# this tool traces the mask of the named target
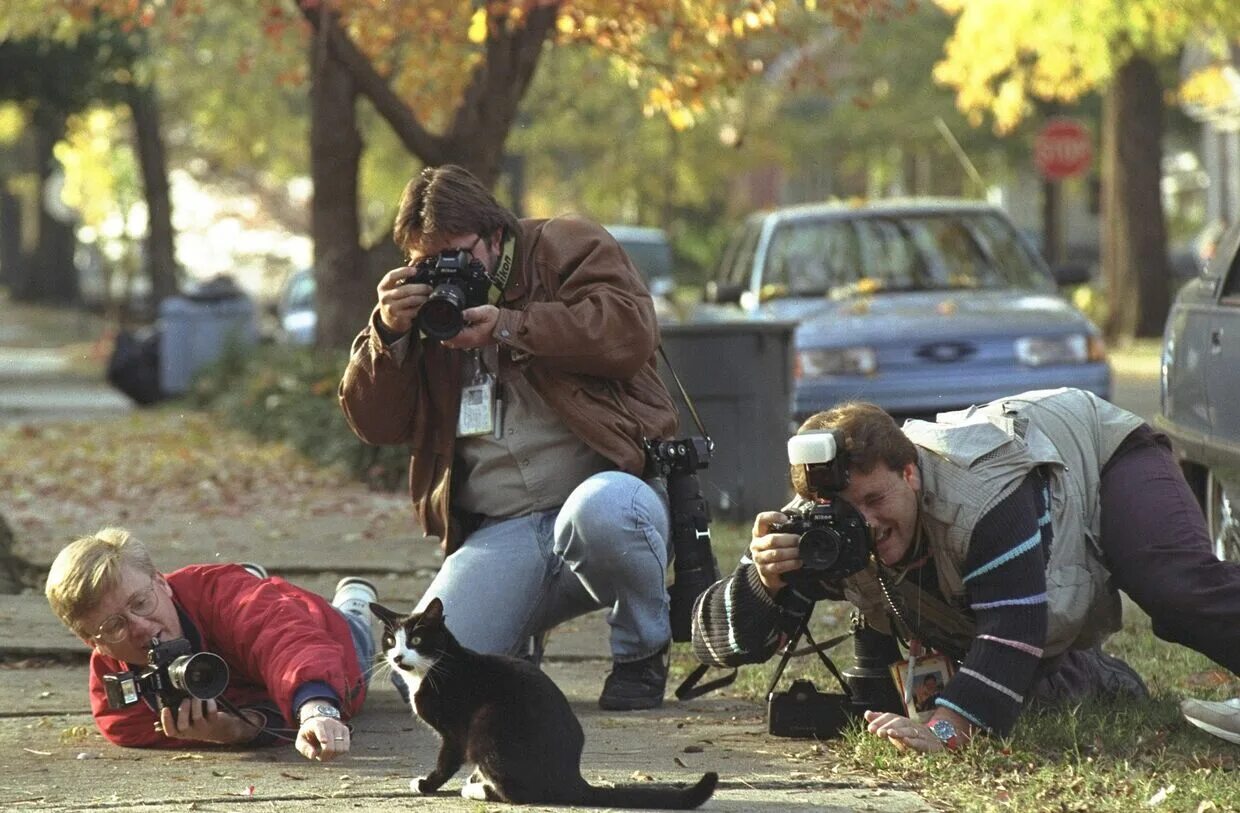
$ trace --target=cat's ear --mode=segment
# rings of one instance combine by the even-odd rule
[[[371,602],[369,605],[372,613],[381,620],[385,627],[394,628],[399,626],[403,617],[402,615],[391,610],[376,602]]]
[[[438,597],[434,597],[428,604],[422,614],[421,620],[436,623],[442,622],[443,618],[444,610],[442,602]]]

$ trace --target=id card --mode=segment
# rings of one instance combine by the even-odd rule
[[[457,437],[473,437],[489,434],[494,431],[495,390],[495,377],[483,369],[475,350],[472,361],[472,375],[468,375],[462,388],[458,418]]]
[[[909,718],[922,722],[928,721],[934,712],[937,698],[955,672],[951,660],[942,654],[936,653],[912,659],[912,667],[908,661],[898,661],[890,665],[890,669]]]

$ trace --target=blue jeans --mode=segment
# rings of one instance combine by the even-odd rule
[[[658,652],[671,640],[665,575],[669,559],[669,517],[662,481],[647,483],[627,473],[612,471],[591,476],[577,487],[560,508],[509,519],[487,519],[446,560],[417,607],[420,612],[433,596],[444,602],[446,626],[465,647],[486,654],[523,655],[528,639],[562,622],[597,609],[606,608],[613,659],[622,662],[638,660]]]
[[[365,683],[369,686],[371,668],[376,654],[376,647],[371,628],[371,619],[369,615],[365,616],[358,615],[335,608],[344,618],[349,626],[355,650]]]

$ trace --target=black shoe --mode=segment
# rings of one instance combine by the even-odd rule
[[[655,654],[640,660],[629,662],[613,662],[613,669],[606,679],[604,687],[599,699],[599,707],[605,710],[621,711],[653,709],[662,705],[668,670],[668,650],[666,646]]]

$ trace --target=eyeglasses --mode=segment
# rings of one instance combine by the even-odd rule
[[[151,616],[157,608],[159,603],[158,594],[155,589],[156,581],[152,580],[151,584],[145,589],[133,595],[125,606],[125,613],[112,615],[105,619],[100,625],[97,632],[91,637],[102,642],[112,644],[119,643],[127,637],[129,629],[129,615],[145,618]]]

